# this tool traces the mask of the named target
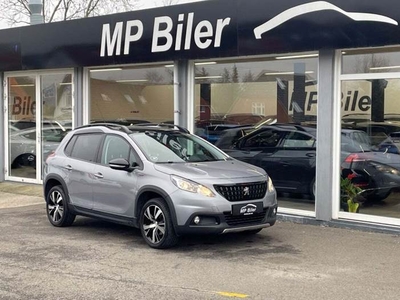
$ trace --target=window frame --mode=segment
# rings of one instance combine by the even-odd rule
[[[106,144],[108,138],[112,137],[113,138],[117,138],[123,141],[127,144],[128,148],[128,156],[127,161],[130,163],[131,156],[132,152],[135,157],[135,161],[140,165],[138,162],[140,160],[136,152],[130,143],[127,139],[119,135],[115,134],[105,134],[104,138],[99,148],[98,159],[97,163],[103,166],[109,166],[109,163],[103,163],[102,160]]]
[[[76,134],[72,137],[71,138],[67,145],[68,147],[68,145],[75,136],[76,136],[76,138],[72,147],[72,149],[69,156],[70,158],[91,163],[98,163],[98,157],[101,145],[103,144],[105,134],[104,133],[96,132],[88,132],[86,133],[87,132],[83,133]],[[88,160],[81,158],[73,156],[73,151],[75,148],[80,137],[81,138],[83,137],[81,136],[86,136],[88,135],[97,135],[101,136],[100,139],[99,145],[97,145],[97,149],[96,152],[93,157],[93,161]]]

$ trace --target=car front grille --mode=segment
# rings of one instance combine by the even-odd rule
[[[235,216],[233,215],[229,212],[225,212],[224,215],[226,223],[231,226],[238,226],[245,225],[258,224],[262,222],[266,215],[267,209],[263,209],[263,212],[259,213],[256,213],[252,215],[241,215]]]
[[[228,200],[232,202],[239,201],[253,200],[260,199],[264,198],[267,190],[267,181],[261,182],[249,183],[230,185],[214,185],[214,187],[218,193]]]

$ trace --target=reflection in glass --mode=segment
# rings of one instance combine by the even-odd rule
[[[19,77],[8,77],[8,116],[9,124],[8,128],[9,144],[9,151],[8,164],[9,176],[28,178],[36,178],[36,146],[37,142],[36,135],[36,105],[35,82],[35,77],[27,76]]]
[[[41,93],[41,101],[36,102],[36,95],[35,76],[8,77],[8,116],[9,124],[8,128],[9,142],[9,176],[36,179],[37,175],[36,163],[37,159],[36,148],[38,144],[42,150],[42,160],[44,161],[49,153],[56,148],[72,125],[72,74],[51,74],[51,75],[40,75]],[[38,121],[36,117],[39,102],[42,113]],[[38,140],[37,129],[37,124],[41,124],[40,140]]]
[[[400,79],[370,79],[366,80],[346,80],[341,82],[342,96],[342,122],[341,159],[342,180],[348,178],[354,186],[361,188],[359,200],[360,204],[360,213],[394,217],[400,217],[400,209],[397,209],[400,199],[399,189],[400,185],[400,133],[400,114],[399,105]],[[341,209],[347,211],[347,207],[342,202]]]
[[[398,47],[384,49],[384,53],[382,49],[366,49],[348,50],[342,51],[342,74],[351,74],[374,73],[400,72],[400,54],[399,56],[400,48]]]
[[[133,68],[124,68],[105,70],[91,70],[90,75],[90,118],[91,122],[111,122],[126,125],[149,122],[166,122],[173,123],[174,118],[173,111],[173,64],[172,66]]]
[[[204,62],[196,65],[195,76],[195,133],[223,150],[235,158],[264,168],[271,177],[278,192],[281,206],[314,211],[315,173],[315,159],[316,155],[315,139],[317,111],[317,72],[318,58],[277,60],[272,57],[257,61],[218,62],[208,65]]]
[[[52,74],[50,75],[44,75],[40,76],[41,81],[42,113],[41,120],[42,124],[41,133],[41,138],[42,160],[44,162],[49,154],[54,150],[55,150],[68,131],[72,129],[72,74]]]

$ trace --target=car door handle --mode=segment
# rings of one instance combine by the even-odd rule
[[[97,173],[93,175],[96,176],[94,177],[101,179],[103,178],[103,175],[101,173]]]
[[[316,157],[316,153],[307,153],[306,156],[309,157]]]
[[[72,166],[68,165],[67,165],[63,167],[65,168],[63,169],[69,170],[67,171],[71,171],[72,170]]]

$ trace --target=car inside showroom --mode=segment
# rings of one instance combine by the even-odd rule
[[[304,222],[320,222],[325,224],[400,229],[400,88],[400,11],[391,9],[396,3],[392,0],[370,1],[314,1],[212,0],[208,1],[81,19],[0,30],[0,73],[3,83],[0,89],[4,96],[0,147],[2,173],[0,180],[43,184],[43,165],[48,155],[55,150],[69,130],[91,123],[115,123],[123,126],[166,123],[179,125],[218,147],[233,158],[263,168],[271,178],[278,193],[279,215]]]

